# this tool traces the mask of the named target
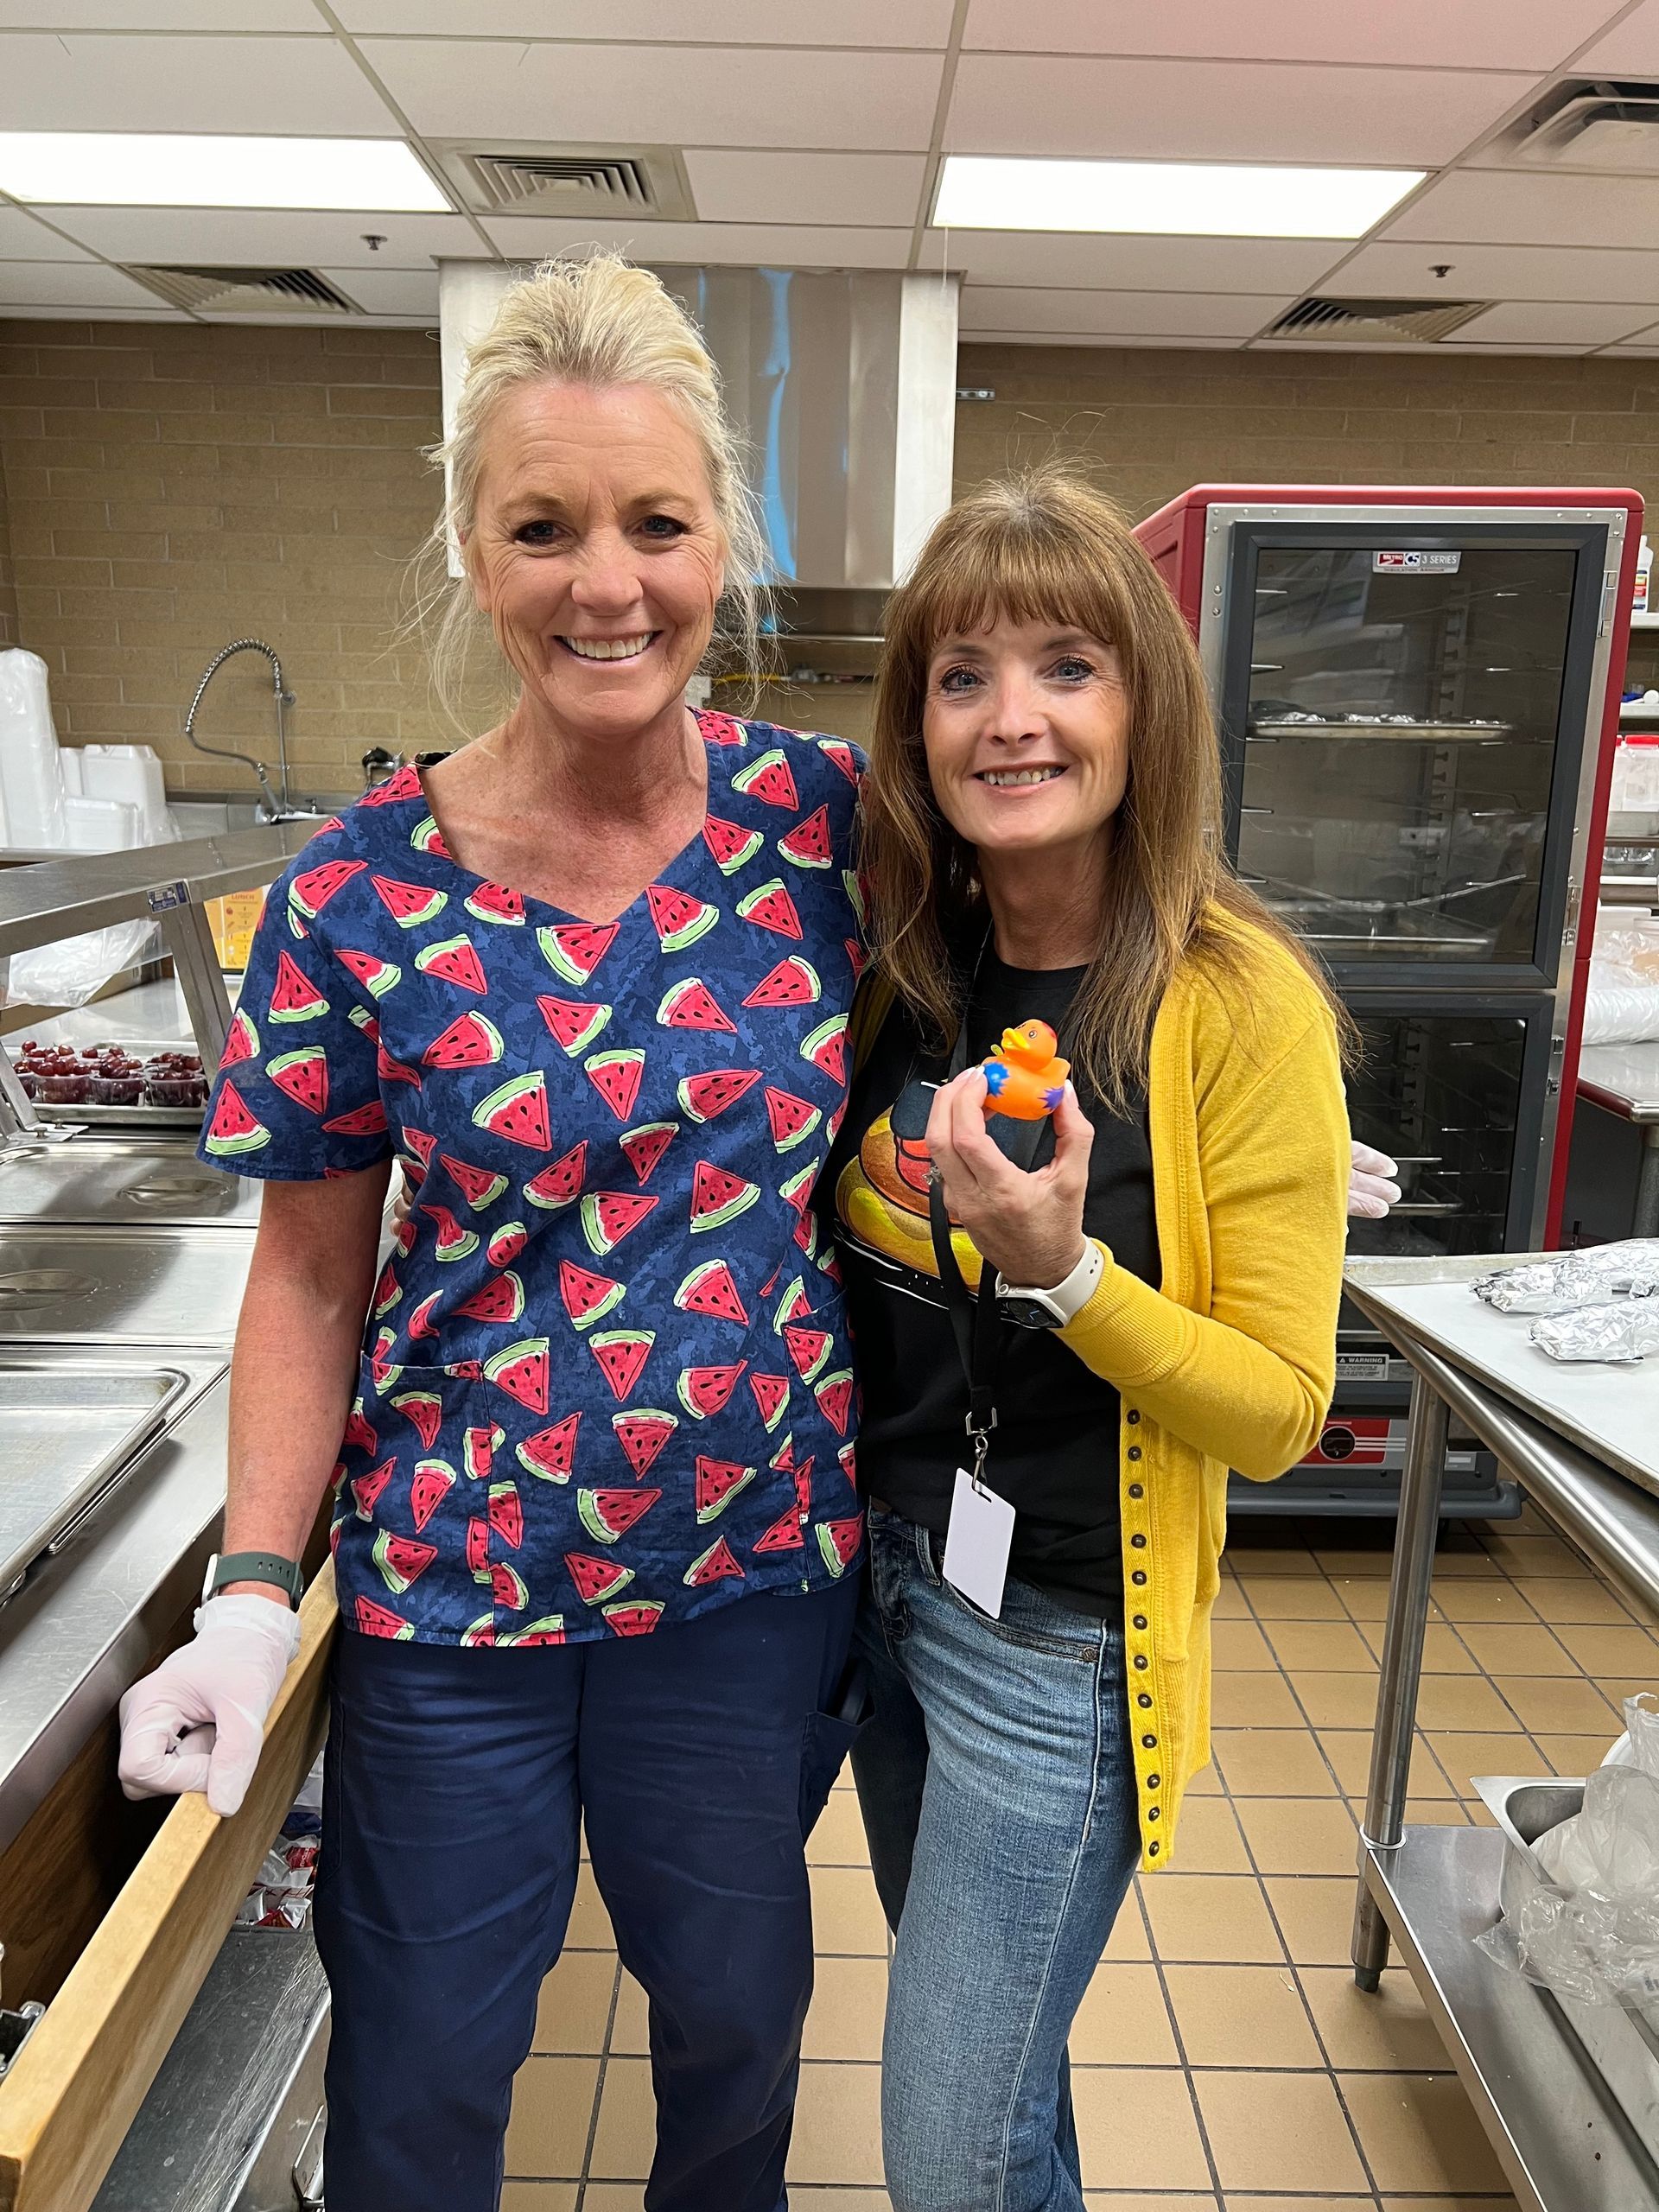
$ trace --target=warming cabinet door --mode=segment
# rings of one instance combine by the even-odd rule
[[[1556,984],[1571,873],[1574,815],[1586,739],[1606,674],[1598,647],[1608,531],[1603,525],[1549,527],[1524,517],[1437,533],[1431,520],[1407,515],[1395,524],[1235,524],[1219,683],[1230,845],[1241,874],[1354,983],[1405,981],[1430,969],[1440,988],[1461,980],[1510,989]]]

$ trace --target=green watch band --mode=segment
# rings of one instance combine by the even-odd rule
[[[210,1562],[202,1593],[204,1604],[229,1584],[242,1581],[258,1581],[276,1586],[287,1593],[291,1608],[297,1611],[304,1587],[304,1573],[301,1564],[279,1554],[257,1552],[247,1552],[215,1556]]]

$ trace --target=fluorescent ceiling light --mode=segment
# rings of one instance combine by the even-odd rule
[[[1033,231],[1351,238],[1361,236],[1425,177],[1421,171],[952,156],[943,164],[932,219],[936,227]]]
[[[404,141],[397,140],[105,133],[0,131],[0,190],[19,200],[35,204],[311,209],[376,212],[449,212],[450,203]]]

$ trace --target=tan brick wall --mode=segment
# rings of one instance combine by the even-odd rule
[[[219,645],[248,632],[278,650],[297,702],[289,715],[290,753],[301,789],[354,790],[361,753],[373,743],[407,752],[454,741],[430,695],[421,652],[397,636],[404,564],[435,513],[436,484],[421,454],[439,432],[438,348],[429,333],[0,321],[0,642],[8,642],[7,495],[17,639],[48,658],[60,734],[67,741],[149,741],[162,753],[175,790],[247,788],[246,772],[200,759],[182,745],[183,714],[202,666]],[[1298,353],[1276,357],[1200,351],[966,346],[958,381],[995,389],[995,402],[958,404],[957,485],[1049,455],[1081,459],[1137,518],[1201,480],[1625,484],[1659,500],[1659,361]],[[216,677],[199,724],[205,736],[271,755],[275,729],[265,664],[244,655]],[[826,687],[771,693],[766,711],[859,736],[868,726],[868,691]],[[481,728],[495,700],[481,688],[468,720]]]
[[[956,459],[958,489],[1008,468],[1050,458],[1078,459],[1138,519],[1200,480],[1629,486],[1659,501],[1659,359],[1320,353],[1310,350],[1270,356],[1243,352],[971,346],[961,353],[959,385],[995,390],[995,401],[957,404]]]
[[[422,654],[397,636],[405,565],[436,512],[437,483],[420,450],[439,435],[439,363],[435,335],[424,332],[214,327],[0,321],[0,454],[10,496],[10,531],[21,639],[48,659],[60,739],[151,743],[162,756],[175,790],[252,789],[246,770],[200,759],[183,744],[183,715],[202,667],[220,645],[250,632],[275,646],[297,702],[289,714],[289,755],[299,789],[355,790],[362,753],[373,743],[406,751],[454,741],[429,694]],[[201,735],[275,760],[270,664],[245,654],[216,676],[197,724]]]

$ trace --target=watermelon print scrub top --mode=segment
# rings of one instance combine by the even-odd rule
[[[760,1592],[824,1588],[859,1559],[862,1523],[854,1482],[854,1391],[841,1282],[810,1195],[845,1106],[847,1018],[860,959],[858,897],[849,849],[861,758],[846,744],[704,713],[709,791],[704,830],[615,922],[594,925],[460,868],[444,847],[412,766],[323,827],[269,894],[212,1100],[201,1156],[247,1177],[319,1180],[397,1158],[416,1188],[412,1210],[375,1288],[336,1480],[334,1537],[341,1618],[366,1634],[446,1644],[566,1643],[646,1633]]]

